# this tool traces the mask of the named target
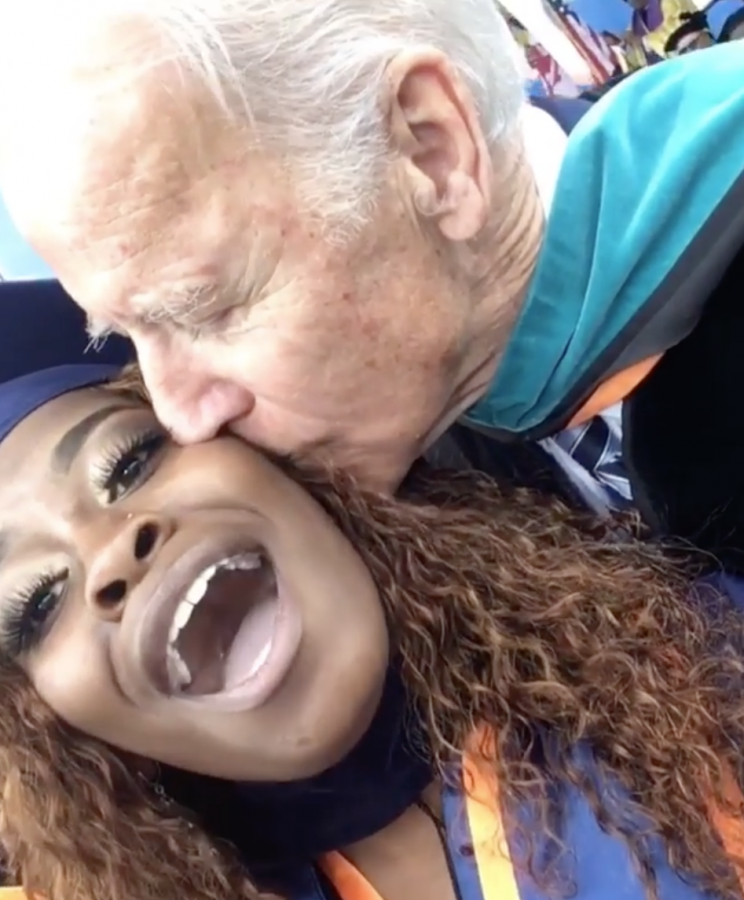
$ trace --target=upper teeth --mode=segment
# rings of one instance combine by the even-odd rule
[[[212,577],[220,570],[251,570],[261,567],[261,558],[253,553],[225,558],[209,566],[197,576],[176,608],[169,631],[166,658],[169,680],[174,689],[182,689],[191,683],[192,675],[176,646],[180,633],[188,623],[196,607],[205,595]]]

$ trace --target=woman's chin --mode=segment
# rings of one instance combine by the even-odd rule
[[[381,680],[374,690],[356,710],[356,714],[350,717],[346,722],[344,727],[338,729],[332,741],[328,741],[328,733],[321,750],[312,761],[311,770],[303,777],[310,777],[318,774],[339,763],[349,755],[369,730],[379,707],[385,680]]]
[[[390,661],[390,648],[384,624],[368,621],[363,634],[348,635],[342,646],[336,641],[333,654],[327,649],[321,660],[314,654],[300,658],[285,686],[283,717],[283,740],[274,742],[277,752],[274,757],[275,767],[284,769],[284,774],[274,776],[272,780],[292,781],[315,776],[337,764],[350,754],[368,731],[379,709],[388,677]]]
[[[310,729],[295,732],[292,737],[292,748],[283,747],[284,757],[282,761],[275,757],[272,764],[276,774],[261,780],[296,781],[317,776],[343,761],[355,748],[368,731],[378,710],[384,687],[384,679],[382,679],[354,709],[344,710],[347,714],[343,716],[337,706],[331,715],[323,718]]]
[[[202,730],[197,740],[181,741],[166,754],[154,754],[159,761],[173,767],[219,779],[245,783],[292,782],[314,777],[343,761],[354,749],[370,728],[380,704],[385,684],[385,669],[380,669],[378,677],[360,685],[357,680],[355,692],[346,694],[343,702],[326,691],[322,708],[311,704],[289,716],[258,726],[255,721],[237,722],[234,714],[220,714],[221,727]],[[265,739],[257,740],[257,726]],[[242,714],[252,719],[252,713]]]
[[[275,780],[291,781],[314,777],[342,762],[355,748],[367,733],[375,717],[383,694],[385,679],[381,678],[364,697],[351,708],[344,710],[346,714],[342,716],[338,706],[334,710],[335,715],[327,717],[311,734],[299,735],[296,745],[297,754],[288,767],[286,776]]]

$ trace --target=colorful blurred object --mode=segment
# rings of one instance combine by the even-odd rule
[[[530,71],[530,90],[534,95],[575,96],[585,91],[592,91],[630,72],[657,63],[666,58],[703,49],[719,41],[736,40],[744,37],[744,0],[565,0],[496,0],[507,16],[514,38],[522,49]]]

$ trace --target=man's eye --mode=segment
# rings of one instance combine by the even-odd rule
[[[232,320],[235,307],[228,306],[223,308],[210,311],[207,309],[199,319],[184,323],[183,328],[191,340],[195,341],[211,336],[220,337],[229,326]]]

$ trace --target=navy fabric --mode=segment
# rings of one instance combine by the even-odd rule
[[[119,367],[113,366],[90,364],[92,365],[79,365],[61,366],[30,373],[0,385],[0,442],[24,419],[45,404],[71,391],[103,383],[111,379],[120,371]]]
[[[729,599],[733,606],[739,610],[744,611],[744,577],[721,572],[718,572],[706,578],[706,582],[710,584],[721,594]]]
[[[391,668],[381,702],[370,729],[348,756],[335,766],[315,777],[289,783],[242,783],[238,788],[250,819],[261,822],[261,833],[248,856],[252,871],[267,876],[273,867],[306,863],[325,853],[354,843],[380,831],[401,816],[418,798],[435,776],[425,755],[423,738],[418,732],[411,707],[397,671]]]
[[[86,333],[84,315],[56,281],[0,282],[0,441],[28,415],[44,404],[70,391],[108,381],[133,355],[131,344],[120,338],[113,338],[98,350],[91,347]]]
[[[571,133],[575,127],[592,106],[592,102],[578,98],[536,98],[530,98],[531,105],[546,112],[556,121],[567,134]]]
[[[123,338],[116,336],[109,338],[100,349],[92,349],[85,328],[85,317],[57,281],[0,282],[0,384],[35,371],[60,365],[99,364],[122,366],[133,359],[134,353],[131,344]]]

